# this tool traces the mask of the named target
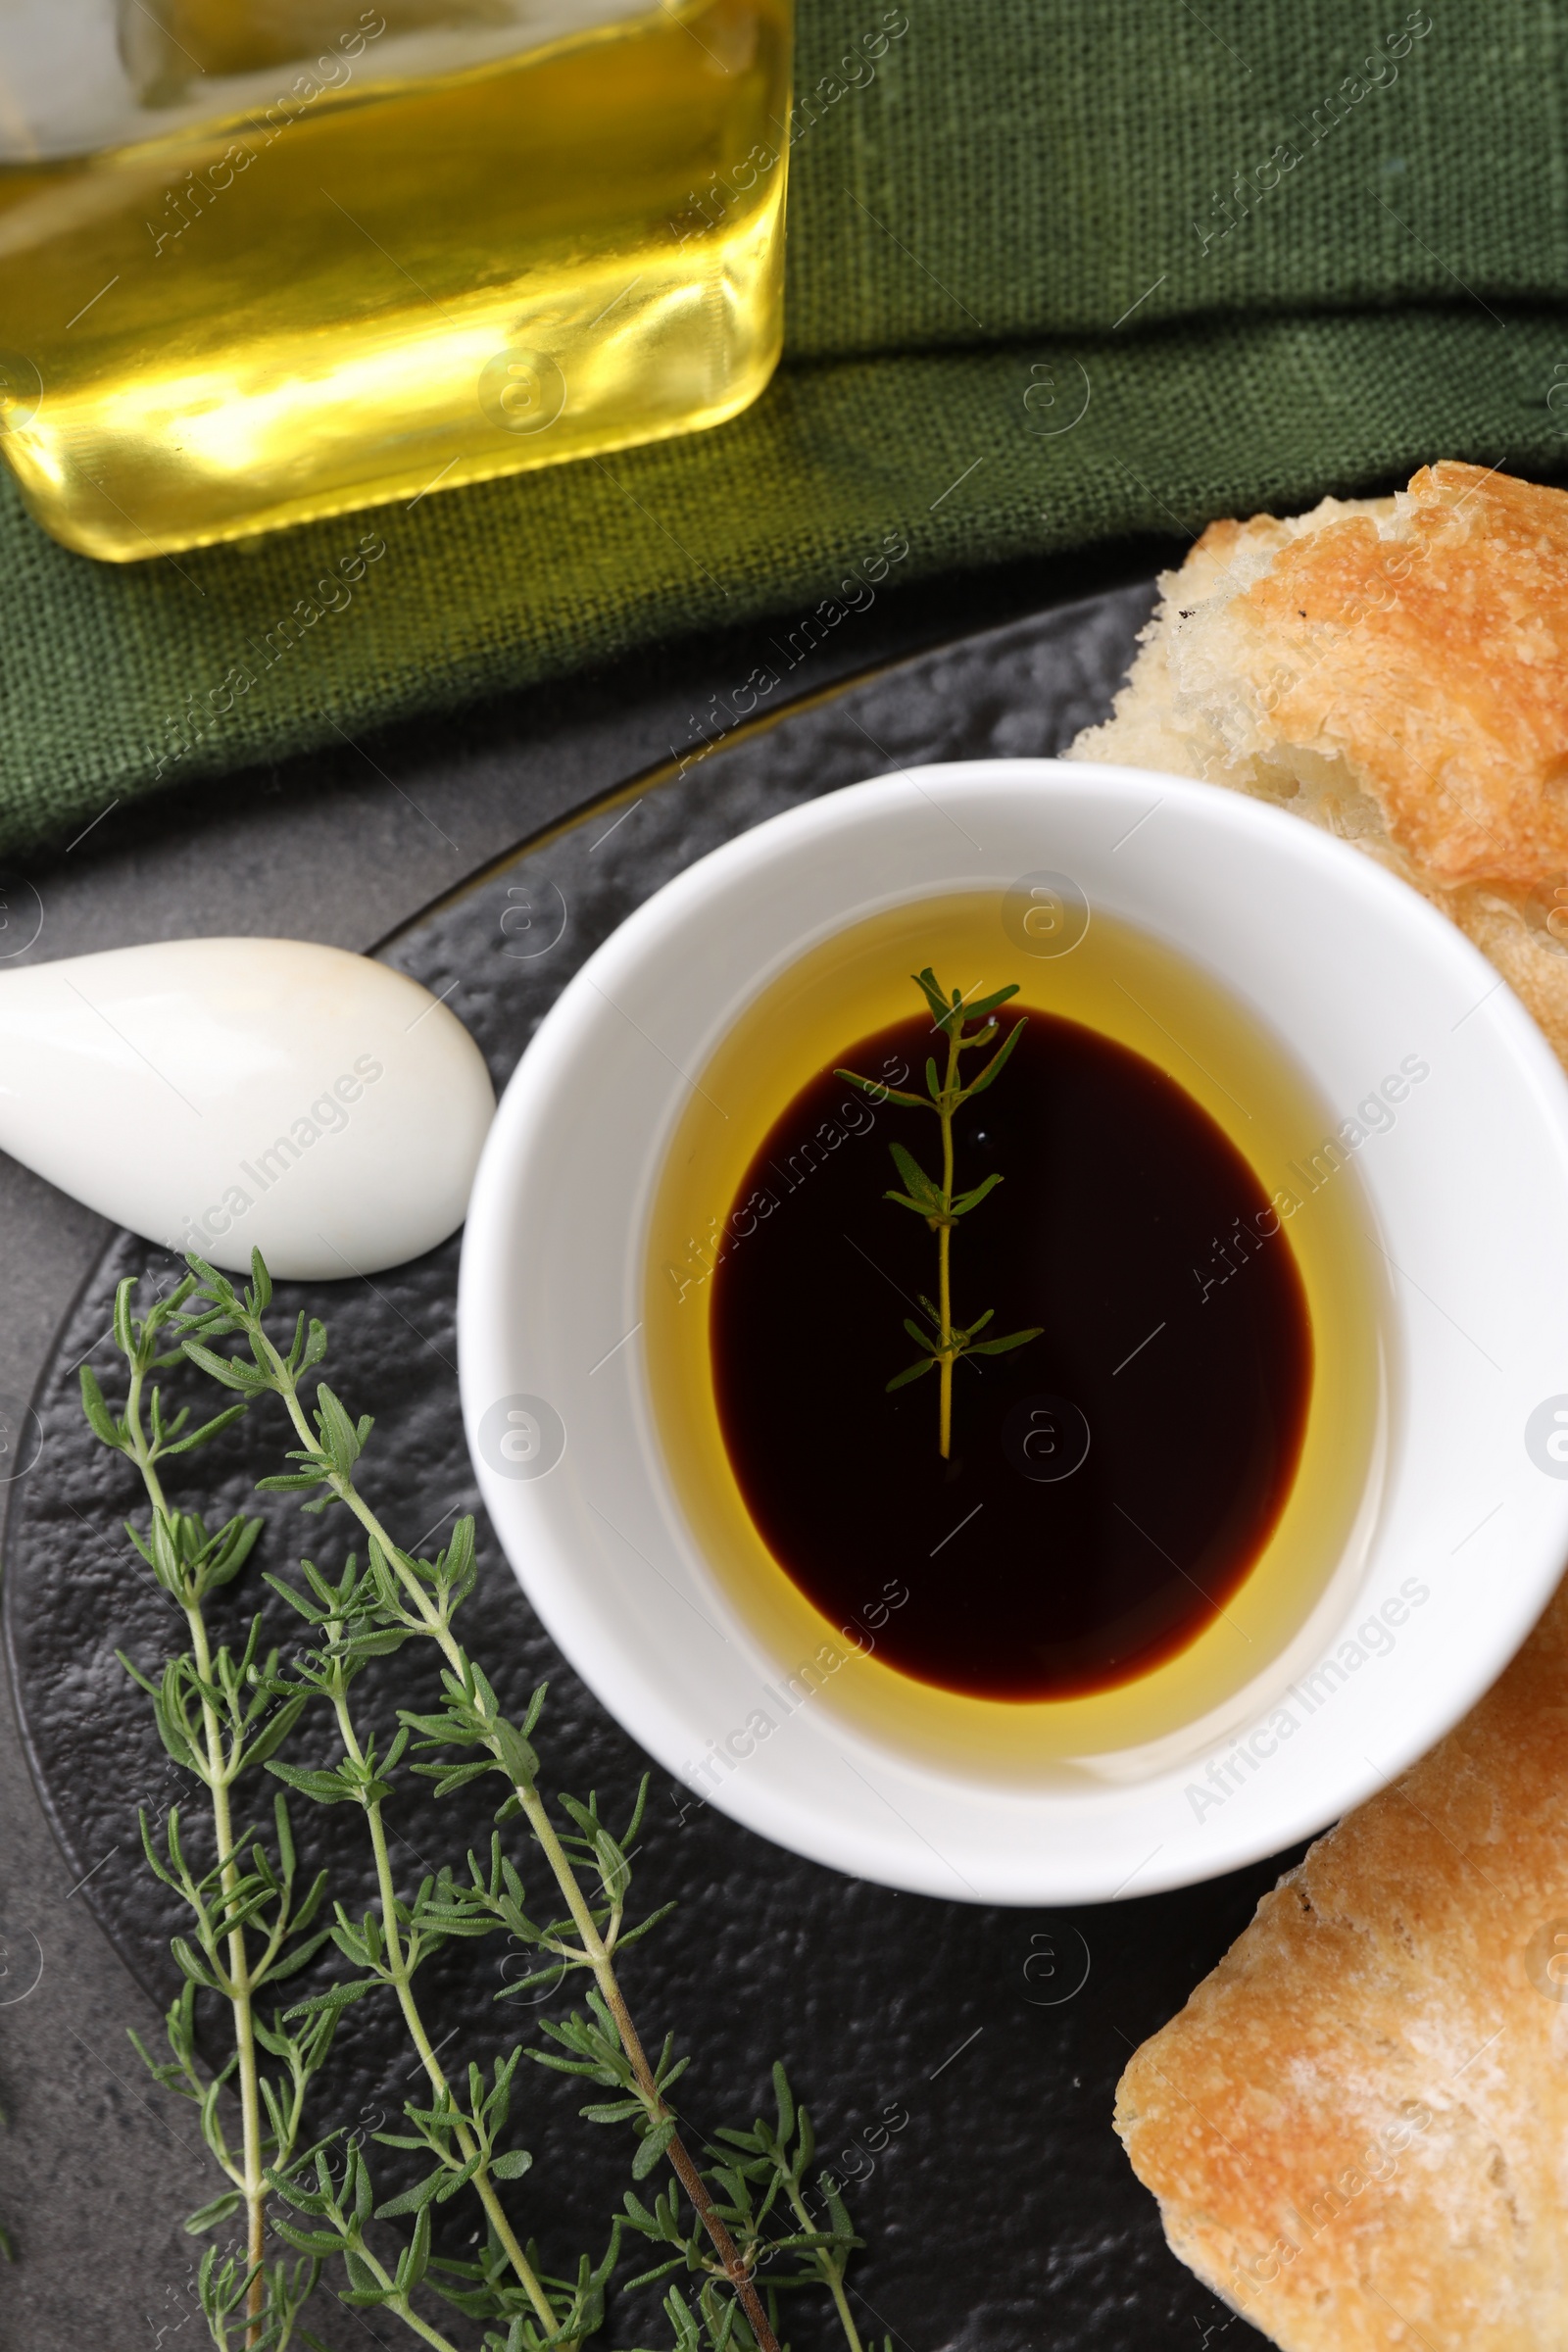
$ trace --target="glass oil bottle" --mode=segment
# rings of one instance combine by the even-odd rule
[[[388,0],[360,10],[345,0],[14,0],[0,19],[0,444],[35,519],[71,549],[125,562],[690,431],[727,419],[759,395],[779,357],[792,0]]]

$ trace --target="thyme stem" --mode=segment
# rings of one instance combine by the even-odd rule
[[[358,2258],[373,2276],[380,2288],[389,2290],[387,2307],[395,2313],[409,2328],[432,2347],[432,2352],[458,2352],[458,2347],[436,2328],[421,2318],[408,2294],[397,2292],[395,2278],[365,2241],[362,2233],[357,2232],[354,2249]]]
[[[926,1058],[926,1095],[907,1093],[842,1067],[835,1072],[877,1102],[932,1111],[940,1119],[942,1173],[939,1185],[900,1143],[890,1145],[892,1155],[905,1189],[883,1197],[921,1217],[938,1238],[938,1300],[920,1297],[924,1325],[906,1317],[904,1328],[923,1352],[886,1384],[888,1393],[901,1388],[937,1366],[939,1377],[939,1455],[951,1458],[953,1369],[959,1356],[1003,1354],[1040,1336],[1041,1326],[983,1341],[976,1336],[992,1322],[994,1310],[988,1308],[969,1327],[956,1326],[952,1315],[951,1242],[954,1225],[982,1202],[1003,1180],[997,1171],[961,1195],[955,1196],[954,1113],[996,1081],[1015,1048],[1027,1017],[1019,1017],[999,1041],[996,1009],[1019,993],[1015,983],[1004,986],[966,1008],[962,993],[955,989],[949,1001],[929,966],[913,978],[948,1044],[946,1072],[939,1080],[934,1057]],[[965,1050],[994,1045],[990,1059],[966,1086],[961,1079],[960,1058]]]
[[[510,1786],[547,1859],[582,1939],[583,1950],[641,2088],[662,2122],[674,2119],[661,2092],[619,1986],[611,1951],[601,1936],[571,1862],[534,1787],[512,1779]],[[750,2273],[677,2131],[670,2136],[665,2153],[701,2220],[757,2338],[759,2352],[779,2352],[778,2342]],[[467,1662],[443,1615],[406,1562],[400,1548],[350,1478],[330,1469],[323,1480],[378,1544],[454,1673],[462,1679]],[[297,1381],[256,1316],[247,1319],[247,1331],[259,1359],[264,1358],[303,1446],[314,1456],[319,1447],[298,1394]],[[536,2283],[519,2250],[514,2259],[532,2295]],[[383,1886],[383,1903],[392,1935],[389,1894]],[[500,1742],[490,1742],[491,1752],[502,1760]]]
[[[598,1931],[571,1865],[536,1790],[514,1782],[514,1792],[549,1862],[578,1929],[599,1988],[615,2023],[623,2048],[641,2087],[662,2122],[673,2116],[662,2094],[618,1984],[612,1958]],[[777,2343],[750,2273],[713,2204],[699,2171],[676,2129],[664,2150],[703,2224],[758,2338],[760,2352],[778,2352]]]
[[[407,2327],[433,2348],[433,2352],[458,2352],[458,2348],[441,2331],[421,2318],[408,2296],[393,2299],[389,2307],[395,2311]],[[383,2266],[363,2249],[360,2258],[367,2261],[378,2276],[378,2283],[387,2287],[392,2283],[390,2275]]]
[[[397,1900],[380,1799],[371,1797],[365,1806],[374,1855],[391,1977],[406,2026],[438,2100],[449,2090],[448,2080],[426,2031],[414,1991],[397,1919]],[[553,2334],[558,2325],[557,2316],[511,2225],[486,2166],[480,2165],[471,2182],[514,2272],[547,2331]],[[344,1749],[357,1765],[366,1763],[343,1688],[333,1692],[333,1705]],[[458,2109],[454,2131],[466,2161],[473,2157],[477,2147]]]
[[[832,2262],[822,2250],[817,2250],[818,2267],[830,2291],[851,2352],[863,2352],[863,2346],[844,2290],[842,2267]],[[793,2180],[786,2179],[786,2191],[788,2200],[804,2230],[812,2230],[812,2219]]]
[[[956,1030],[949,1030],[948,1064],[939,1107],[943,1156],[942,1196],[948,1210],[938,1227],[939,1266],[939,1337],[940,1345],[939,1453],[944,1460],[951,1456],[953,1368],[955,1358],[950,1271],[955,1152],[953,1127],[953,1106],[957,1084],[959,1044]]]
[[[267,2189],[264,2176],[261,2105],[254,2027],[253,1991],[247,1939],[243,1926],[234,1926],[227,1938],[230,1997],[242,2120],[243,2171],[236,2180],[243,2193],[246,2214],[247,2261],[253,2273],[247,2292],[246,2347],[262,2343],[266,2293],[265,2255]],[[203,1606],[187,1593],[180,1598],[203,1690],[201,1704],[211,1804],[221,1889],[226,1904],[232,1900],[239,1874],[233,1846],[228,1766],[217,1712],[208,1693],[212,1683],[212,1654]],[[132,1453],[154,1511],[168,1521],[169,1509],[142,1424],[141,1397],[146,1369],[139,1357],[130,1364],[125,1418]]]

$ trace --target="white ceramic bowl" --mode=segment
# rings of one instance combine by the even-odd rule
[[[924,767],[841,791],[757,827],[691,867],[638,909],[574,978],[539,1030],[502,1102],[475,1182],[463,1259],[459,1329],[465,1416],[485,1504],[527,1594],[561,1647],[603,1701],[677,1782],[718,1741],[728,1760],[712,1801],[765,1837],[847,1872],[931,1895],[1010,1903],[1086,1902],[1196,1882],[1278,1850],[1339,1816],[1429,1746],[1483,1693],[1534,1623],[1568,1556],[1568,1464],[1550,1450],[1568,1391],[1568,1085],[1542,1037],[1494,970],[1444,918],[1369,859],[1294,818],[1228,792],[1130,769],[1022,760]],[[1285,1042],[1320,1097],[1344,1115],[1409,1056],[1432,1072],[1355,1157],[1373,1238],[1390,1264],[1395,1382],[1384,1479],[1370,1538],[1291,1688],[1199,1746],[1109,1773],[1048,1773],[1037,1787],[1004,1786],[880,1747],[826,1704],[797,1707],[767,1738],[735,1739],[781,1675],[696,1548],[660,1455],[639,1343],[646,1223],[662,1153],[694,1078],[740,1008],[816,940],[898,902],[1008,884],[1041,868],[1070,873],[1094,906],[1150,932],[1219,979]]]

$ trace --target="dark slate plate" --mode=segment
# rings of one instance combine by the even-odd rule
[[[869,2247],[854,2273],[860,2328],[916,2352],[1195,2352],[1222,2333],[1234,2347],[1260,2340],[1177,2265],[1109,2128],[1114,2083],[1132,2047],[1171,2015],[1243,1927],[1290,1855],[1184,1892],[1055,1913],[952,1905],[850,1881],[767,1845],[656,1774],[637,1868],[648,1904],[678,1897],[679,1910],[626,1961],[627,1988],[646,2040],[670,2032],[695,2057],[680,2097],[696,2130],[750,2120],[765,2099],[769,2062],[781,2053],[843,2172]],[[499,1087],[565,980],[634,905],[718,842],[811,796],[916,760],[1055,751],[1105,708],[1151,600],[1140,587],[920,657],[617,799],[488,871],[393,939],[385,955],[449,1000],[480,1040]],[[140,1498],[125,1466],[90,1442],[76,1405],[76,1363],[113,1370],[106,1335],[114,1285],[126,1271],[171,1280],[172,1260],[122,1235],[89,1279],[36,1397],[52,1474],[18,1491],[9,1547],[6,1633],[24,1729],[47,1808],[85,1894],[131,1970],[162,2003],[177,1988],[167,1940],[180,1922],[139,1860],[136,1810],[176,1801],[179,1784],[115,1650],[152,1666],[181,1631],[120,1531]],[[411,1544],[476,1500],[456,1400],[456,1242],[375,1282],[279,1287],[280,1316],[307,1302],[330,1327],[329,1377],[352,1409],[378,1417],[365,1480],[384,1519]],[[480,1518],[480,1584],[466,1610],[466,1638],[514,1712],[547,1677],[546,1783],[628,1802],[646,1761],[552,1649]],[[574,2121],[575,2093],[532,2071],[518,2110],[536,2169],[511,2201],[558,2268],[600,2237],[625,2180],[626,2145]],[[251,1492],[285,1445],[276,1420],[256,1414],[170,1477],[175,1497],[212,1515],[264,1507],[257,1565],[287,1571],[301,1550],[335,1568],[348,1541],[341,1528]],[[493,2003],[517,1959],[488,1940],[441,1955],[419,1979],[424,2007],[454,2035],[447,2056],[489,2058],[567,2001]],[[348,2011],[320,2101],[321,2124],[389,2125],[413,2082],[414,2059],[390,2011],[368,2000]],[[408,1780],[398,1794],[399,1863],[407,1879],[488,1838],[488,1803],[466,1791],[439,1806]],[[344,1807],[310,1813],[308,1837],[351,1911],[372,1887],[358,1818]],[[429,1662],[416,1644],[365,1677],[366,1709],[385,1738],[401,1705],[430,1703]],[[269,1639],[289,1643],[298,1621],[249,1573],[217,1619],[228,1637],[260,1606]],[[608,2342],[663,2337],[645,2301],[614,2313]],[[802,2303],[792,2330],[798,2352],[838,2340]],[[396,2158],[376,2152],[378,2182],[399,2183]],[[364,2341],[361,2324],[342,2320],[333,2340]]]

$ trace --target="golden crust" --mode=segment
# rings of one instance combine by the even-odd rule
[[[1560,2352],[1568,2331],[1568,1583],[1510,1668],[1467,1719],[1415,1767],[1321,1839],[1259,1907],[1252,1923],[1177,2017],[1135,2054],[1119,2085],[1116,2124],[1138,2177],[1156,2194],[1171,2246],[1205,2280],[1289,2352]]]
[[[1380,805],[1393,842],[1443,885],[1492,881],[1528,889],[1568,871],[1568,495],[1469,466],[1446,463],[1417,472],[1389,528],[1356,514],[1294,539],[1231,606],[1237,668],[1257,697],[1262,747],[1287,743],[1351,761]]]
[[[1449,916],[1500,969],[1568,1067],[1568,494],[1446,461],[1415,474],[1408,491],[1391,499],[1323,503],[1306,515],[1212,523],[1178,571],[1161,577],[1163,600],[1108,723],[1083,732],[1067,757],[1166,768],[1270,800],[1341,835],[1393,869]]]

